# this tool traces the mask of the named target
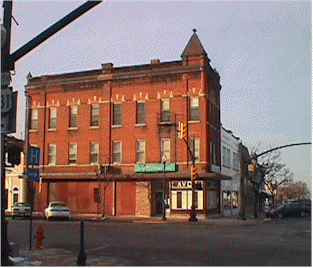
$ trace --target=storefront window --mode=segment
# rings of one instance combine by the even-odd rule
[[[180,208],[181,210],[182,206],[182,192],[177,192],[177,208]]]

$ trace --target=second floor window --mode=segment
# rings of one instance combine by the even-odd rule
[[[170,100],[169,99],[165,100],[161,100],[161,122],[170,122],[171,120],[170,102]]]
[[[138,102],[137,105],[136,123],[137,124],[145,124],[146,122],[146,107],[145,102]]]
[[[77,110],[78,112],[78,107],[76,106],[70,106],[70,116],[69,127],[75,127],[75,129],[78,125],[78,115]]]
[[[190,116],[189,120],[193,121],[197,121],[200,120],[199,105],[199,98],[197,97],[191,97],[190,100]]]
[[[49,128],[52,129],[56,129],[57,127],[57,107],[50,107],[49,125]]]
[[[51,165],[55,165],[56,163],[56,144],[49,144],[49,153],[48,164]]]
[[[120,141],[116,141],[114,142],[113,143],[113,162],[114,164],[119,163],[121,163],[122,155],[122,142]]]
[[[165,158],[167,162],[170,162],[170,139],[162,139],[161,142],[161,160],[163,156],[167,157]]]
[[[191,137],[189,142],[189,146],[192,154],[193,154],[195,158],[195,162],[199,162],[200,160],[200,138],[196,137]],[[190,159],[192,160],[191,156]]]
[[[38,109],[32,109],[31,112],[31,124],[30,128],[33,130],[37,130],[38,128],[39,113]]]
[[[122,104],[120,103],[114,103],[113,108],[113,125],[122,125]]]
[[[99,104],[92,104],[91,107],[91,123],[90,121],[91,126],[99,126]]]
[[[146,147],[146,142],[144,141],[137,141],[136,156],[136,162],[139,163],[145,163]]]
[[[77,143],[70,143],[69,146],[69,164],[77,164]]]
[[[90,147],[90,163],[93,164],[98,164],[99,162],[99,143],[97,142],[91,142]]]

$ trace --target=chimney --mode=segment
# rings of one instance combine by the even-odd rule
[[[104,63],[106,64],[102,64],[102,69],[106,70],[110,70],[113,69],[113,63]]]
[[[159,64],[160,62],[160,60],[158,59],[152,59],[151,62],[152,66],[154,64]]]

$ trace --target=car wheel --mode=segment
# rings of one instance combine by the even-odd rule
[[[305,211],[301,211],[300,215],[301,217],[305,217],[306,215]]]
[[[277,215],[279,219],[282,219],[283,217],[283,215],[280,211]]]
[[[13,221],[16,217],[17,216],[12,216]]]

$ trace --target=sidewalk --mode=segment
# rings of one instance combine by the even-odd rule
[[[91,222],[95,222],[139,224],[158,224],[199,225],[222,226],[243,226],[260,224],[265,221],[261,217],[257,220],[252,219],[248,219],[245,221],[240,220],[235,216],[205,218],[199,214],[197,222],[188,222],[189,216],[186,215],[182,216],[169,216],[165,221],[160,217],[153,217],[149,218],[141,217],[119,216],[102,218],[95,214],[79,214],[73,216],[71,220],[82,220]],[[17,257],[11,257],[16,266],[77,266],[78,252],[74,254],[72,252],[56,248],[51,248],[35,249],[31,251],[22,247],[18,252]],[[95,249],[90,251],[85,251],[87,256],[86,263],[87,266],[133,266],[127,259],[105,256],[92,256],[92,252],[100,249]]]

